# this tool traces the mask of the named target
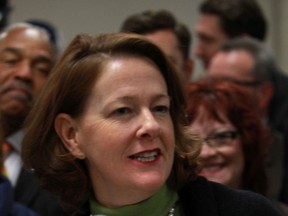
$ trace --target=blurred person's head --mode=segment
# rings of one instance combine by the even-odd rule
[[[46,32],[39,28],[25,23],[18,23],[7,27],[0,35],[0,110],[2,123],[7,123],[4,128],[5,130],[4,134],[12,132],[22,126],[22,122],[31,108],[32,103],[34,99],[38,94],[50,71],[54,62],[54,54],[53,49]]]
[[[188,98],[187,113],[190,128],[192,132],[200,135],[203,139],[203,144],[200,156],[202,167],[200,174],[212,181],[218,182],[233,188],[252,190],[264,194],[266,191],[266,178],[264,170],[264,157],[269,140],[269,136],[263,125],[259,114],[253,102],[253,98],[249,92],[235,84],[225,80],[212,80],[204,80],[189,84],[186,89]]]
[[[193,62],[190,58],[191,34],[188,29],[183,23],[179,23],[176,19],[172,13],[166,10],[147,10],[147,11],[129,16],[123,23],[120,30],[122,32],[126,32],[139,34],[143,35],[150,40],[160,47],[160,48],[175,65],[180,74],[181,78],[186,82],[189,82],[191,80],[193,69]]]
[[[196,39],[194,54],[199,57],[202,62],[204,67],[208,67],[213,56],[218,50],[224,42],[230,39],[238,37],[252,37],[262,41],[265,39],[267,28],[266,20],[260,7],[256,0],[207,0],[200,4],[199,10],[200,14],[195,28],[197,41]]]
[[[268,51],[262,43],[252,38],[238,38],[226,42],[214,56],[208,69],[208,76],[211,77],[223,78],[228,79],[250,91],[254,97],[254,100],[260,108],[260,112],[263,118],[265,118],[268,112],[270,102],[274,93],[274,88],[271,79],[271,75],[276,68],[273,55]]]

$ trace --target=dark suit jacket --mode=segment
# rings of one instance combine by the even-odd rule
[[[179,193],[180,201],[183,205],[185,213],[185,215],[190,216],[190,215],[197,216],[265,216],[281,216],[280,212],[276,209],[270,201],[261,195],[251,192],[242,190],[238,190],[232,189],[220,184],[213,182],[208,181],[202,177],[198,177],[195,181],[191,182],[183,187]]]
[[[60,206],[59,201],[53,196],[47,192],[41,189],[37,178],[33,173],[27,171],[22,168],[17,181],[16,185],[14,189],[14,200],[24,205],[33,210],[39,214],[39,216],[60,216],[65,215],[64,212]],[[21,144],[23,139],[23,131],[19,131],[14,134],[6,139],[20,155],[21,148]]]
[[[9,181],[5,177],[0,174],[0,215],[3,216],[37,216],[37,214],[31,210],[18,203],[17,204],[13,198],[13,189]]]
[[[40,188],[39,183],[37,177],[33,174],[23,169],[22,169],[15,188],[14,191],[14,200],[32,209],[36,212],[41,216],[60,216],[65,215],[63,211],[60,206],[59,202],[56,197],[53,196],[47,192]]]

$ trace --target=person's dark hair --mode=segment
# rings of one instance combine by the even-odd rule
[[[190,54],[191,34],[188,29],[183,23],[179,23],[176,19],[174,15],[170,12],[166,10],[148,10],[141,13],[132,15],[127,18],[123,23],[120,30],[122,32],[126,32],[140,34],[144,35],[150,33],[160,30],[166,29],[170,30],[175,33],[179,43],[179,48],[184,58],[184,59],[188,59]]]
[[[9,18],[11,11],[10,3],[9,2],[11,1],[7,0],[1,0],[0,3],[0,31],[5,28],[8,24],[9,22]]]
[[[200,112],[205,112],[207,119],[214,120],[223,123],[224,121],[223,116],[229,120],[235,127],[239,133],[245,162],[242,177],[242,185],[241,189],[245,189],[264,194],[267,192],[267,181],[264,166],[264,159],[267,149],[270,144],[272,138],[270,133],[262,122],[257,108],[255,108],[255,104],[253,101],[253,97],[250,92],[234,83],[225,80],[205,79],[188,85],[186,90],[188,99],[187,110],[186,109],[189,125],[196,119]]]
[[[220,20],[223,30],[227,35],[228,37],[233,38],[246,34],[263,41],[265,40],[267,29],[267,22],[262,10],[260,6],[256,0],[206,0],[201,4],[199,9],[201,14],[209,14],[219,16]]]
[[[95,83],[106,64],[112,60],[119,57],[129,58],[133,57],[147,59],[157,66],[167,85],[169,95],[171,99],[171,108],[170,113],[174,126],[176,145],[176,150],[174,163],[172,172],[169,179],[170,186],[176,189],[185,182],[195,177],[198,165],[197,158],[200,150],[197,138],[188,133],[184,125],[185,117],[184,112],[185,98],[181,82],[179,79],[175,70],[158,47],[141,36],[134,34],[129,34],[119,33],[117,34],[105,34],[94,37],[86,35],[77,35],[67,48],[55,67],[42,90],[26,122],[26,134],[24,138],[22,152],[24,166],[28,169],[33,169],[36,174],[40,179],[44,187],[60,197],[65,207],[71,211],[77,211],[88,199],[91,192],[91,184],[85,162],[74,157],[64,146],[54,128],[54,120],[59,113],[65,113],[74,118],[79,117],[84,111],[85,105]]]

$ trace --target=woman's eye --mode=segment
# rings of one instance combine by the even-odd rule
[[[218,135],[214,137],[218,140],[225,140],[227,137],[226,136],[221,134],[222,135]]]
[[[156,106],[154,109],[155,112],[164,113],[168,113],[169,111],[169,107],[167,106],[162,105],[160,106]]]
[[[225,141],[230,138],[229,134],[228,134],[224,132],[225,133],[220,133],[215,136],[216,139],[220,141]]]
[[[128,114],[132,112],[131,109],[130,109],[126,107],[121,107],[123,108],[119,108],[114,111],[113,114],[118,115],[123,115]]]

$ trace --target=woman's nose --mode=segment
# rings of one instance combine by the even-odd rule
[[[137,132],[137,137],[140,138],[150,138],[152,139],[156,137],[160,134],[160,125],[159,123],[153,114],[150,110],[144,110],[146,111],[142,111],[141,116],[139,120],[140,122],[140,126]]]
[[[202,158],[206,158],[211,157],[217,154],[217,150],[213,147],[210,146],[205,142],[204,141],[201,149],[200,157]]]

